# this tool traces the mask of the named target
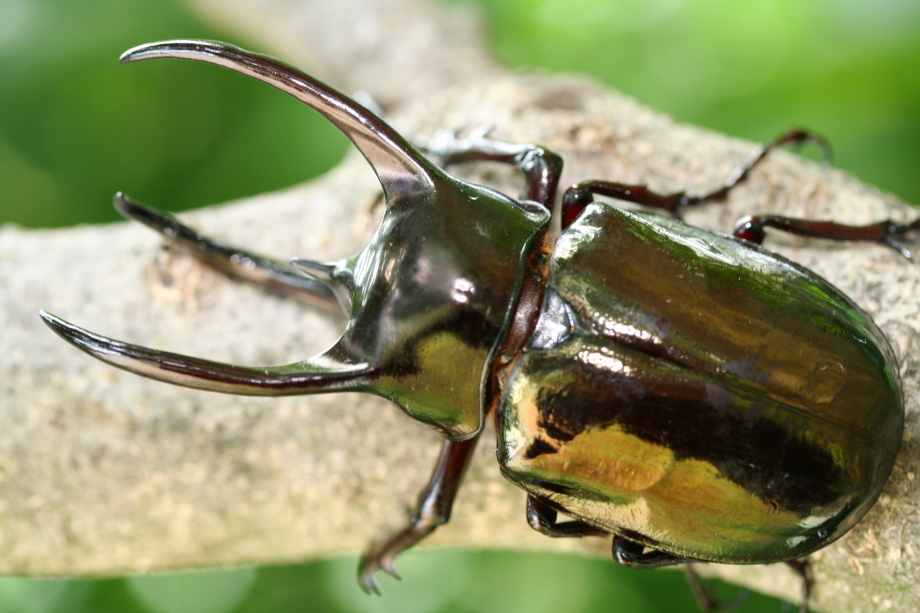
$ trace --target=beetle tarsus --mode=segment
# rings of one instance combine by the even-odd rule
[[[394,551],[377,551],[373,549],[364,554],[361,558],[358,569],[358,577],[359,585],[364,592],[370,594],[382,595],[382,591],[375,577],[376,573],[381,570],[398,580],[402,580],[402,576],[397,572],[394,565],[395,557],[398,553]]]
[[[396,570],[394,564],[397,555],[410,547],[433,531],[435,527],[431,525],[430,529],[420,530],[417,535],[407,528],[384,542],[373,546],[362,555],[358,567],[358,577],[359,585],[366,593],[383,594],[376,580],[376,573],[381,570],[398,580],[402,580],[401,575]]]
[[[375,578],[375,572],[377,569],[366,570],[362,564],[359,564],[358,573],[359,585],[366,594],[381,596],[383,595],[381,588]]]
[[[725,199],[733,188],[745,180],[756,166],[767,157],[771,151],[781,146],[787,145],[800,146],[809,142],[818,146],[822,153],[822,162],[826,167],[830,164],[832,156],[829,143],[822,137],[812,132],[799,128],[793,128],[770,142],[755,149],[747,160],[734,169],[726,179],[722,187],[704,196],[692,198],[693,202],[683,203],[688,206],[711,202]]]

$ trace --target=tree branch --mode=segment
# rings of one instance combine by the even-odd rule
[[[69,348],[42,325],[36,312],[42,307],[90,329],[119,339],[250,366],[289,363],[313,354],[335,339],[342,322],[226,279],[160,247],[149,230],[125,223],[54,231],[0,230],[0,346],[0,417],[0,573],[26,575],[92,575],[232,564],[298,561],[361,548],[401,523],[433,466],[438,439],[380,399],[349,394],[285,399],[240,398],[175,388],[116,371]],[[680,124],[579,77],[508,74],[484,62],[476,27],[427,5],[393,0],[381,14],[403,14],[402,32],[458,28],[465,33],[457,48],[473,48],[474,61],[448,53],[396,78],[389,70],[396,56],[370,51],[395,44],[382,17],[367,7],[364,28],[382,35],[347,58],[321,38],[345,39],[349,32],[322,23],[330,11],[272,0],[249,12],[235,12],[253,2],[219,2],[224,20],[244,14],[247,27],[278,43],[268,50],[297,63],[310,58],[347,88],[366,78],[365,88],[393,105],[392,121],[405,132],[424,137],[443,127],[495,125],[497,139],[542,143],[563,155],[567,165],[563,184],[594,177],[648,183],[653,189],[701,193],[718,185],[753,145]],[[920,269],[883,246],[823,243],[770,235],[767,246],[821,273],[867,309],[890,337],[901,358],[908,417],[904,444],[889,485],[868,517],[847,536],[815,556],[818,609],[838,611],[912,610],[918,604],[917,520],[918,420]],[[352,154],[340,167],[310,184],[185,216],[208,233],[270,255],[335,259],[356,253],[373,229],[379,189],[361,157]],[[846,175],[780,152],[770,158],[728,202],[686,214],[689,223],[728,232],[737,218],[758,211],[859,222],[912,215],[906,206]],[[524,523],[524,494],[501,479],[490,444],[482,444],[450,522],[429,541],[472,548],[567,549],[608,556],[609,542],[597,538],[566,542],[540,537]],[[713,572],[766,592],[794,599],[799,589],[783,566],[751,567],[708,566]],[[516,194],[521,178],[495,166],[476,166],[457,170]],[[420,83],[410,96],[396,88]],[[200,11],[208,10],[209,0],[195,0]]]

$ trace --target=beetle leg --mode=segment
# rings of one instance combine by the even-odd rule
[[[547,149],[538,145],[512,143],[493,139],[488,137],[491,127],[474,130],[464,138],[459,138],[455,130],[440,130],[431,141],[419,144],[422,149],[439,157],[443,166],[473,161],[489,161],[513,165],[521,169],[525,176],[526,186],[520,198],[541,203],[546,209],[551,211],[554,202],[563,165],[562,157]]]
[[[380,590],[374,576],[378,570],[382,570],[398,579],[401,578],[393,566],[395,557],[413,546],[449,520],[451,510],[454,500],[478,439],[478,435],[464,441],[445,441],[429,482],[419,496],[416,510],[412,515],[408,525],[382,542],[371,546],[362,556],[358,570],[359,585],[365,592],[380,594]]]
[[[614,558],[620,565],[635,568],[643,569],[674,565],[694,561],[693,558],[684,557],[651,548],[641,543],[617,534],[613,538],[612,549]]]
[[[675,217],[679,217],[678,209],[687,198],[683,192],[679,192],[665,195],[652,191],[643,185],[634,185],[602,180],[586,180],[568,188],[564,194],[561,212],[561,222],[563,231],[569,227],[581,214],[588,205],[593,202],[595,194],[668,211]]]
[[[299,267],[263,256],[211,239],[185,225],[172,215],[134,201],[119,192],[114,198],[114,206],[125,217],[138,221],[151,228],[163,236],[168,244],[194,257],[203,263],[224,273],[233,278],[247,281],[271,290],[285,294],[319,307],[341,313],[342,310],[333,290],[327,281],[312,275],[304,274]]]
[[[831,158],[831,152],[830,147],[826,140],[815,134],[795,127],[769,143],[757,147],[745,162],[736,167],[725,180],[722,187],[703,196],[697,197],[685,197],[684,201],[680,202],[678,206],[692,206],[725,199],[734,187],[745,180],[753,169],[774,149],[787,144],[800,145],[809,142],[816,144],[821,150],[824,164],[829,165]]]
[[[793,129],[767,144],[758,147],[745,162],[736,167],[723,183],[722,187],[702,196],[689,196],[682,191],[669,194],[661,194],[649,189],[645,185],[626,184],[612,181],[590,180],[579,183],[569,188],[563,196],[562,215],[562,229],[567,228],[593,200],[593,195],[597,194],[666,211],[676,218],[681,218],[680,211],[682,207],[693,206],[723,200],[727,197],[732,189],[747,178],[752,170],[775,148],[787,144],[800,144],[812,141],[821,147],[826,162],[830,157],[830,149],[826,142],[815,134],[799,129]]]
[[[556,538],[565,537],[608,536],[608,532],[581,521],[575,521],[557,522],[557,511],[538,498],[528,494],[527,501],[527,519],[530,526],[535,530],[547,536]]]
[[[685,575],[687,582],[699,608],[704,611],[722,611],[727,612],[737,610],[749,597],[750,591],[746,589],[740,589],[734,599],[727,602],[719,600],[703,583],[692,563],[687,563],[685,567]]]
[[[876,242],[893,248],[907,259],[912,259],[911,253],[899,242],[910,233],[920,229],[920,218],[906,224],[900,224],[890,220],[861,226],[853,226],[827,221],[800,219],[771,215],[746,216],[737,222],[733,236],[749,241],[761,244],[765,237],[764,228],[771,227],[796,235],[842,241],[861,241]]]
[[[705,588],[691,563],[698,560],[691,558],[679,556],[652,548],[648,546],[620,535],[614,535],[612,548],[614,557],[619,564],[633,568],[645,569],[686,563],[685,571],[688,583],[700,609],[707,611],[731,611],[744,602],[747,597],[747,593],[744,589],[732,602],[722,603]]]
[[[799,609],[799,613],[807,613],[808,607],[813,586],[813,577],[811,571],[811,567],[806,557],[787,561],[786,564],[798,574],[802,581],[802,600]]]

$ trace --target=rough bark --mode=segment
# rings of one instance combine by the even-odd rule
[[[96,575],[233,564],[299,561],[359,548],[405,521],[405,510],[427,478],[438,448],[436,437],[378,398],[348,395],[268,400],[215,395],[176,388],[112,370],[66,346],[39,322],[39,307],[114,338],[234,363],[277,364],[299,360],[331,343],[343,322],[222,277],[160,247],[159,240],[146,229],[125,223],[54,231],[0,228],[0,420],[0,573],[23,575]],[[392,119],[399,129],[424,137],[443,127],[494,125],[496,138],[543,143],[565,156],[565,183],[593,177],[647,183],[655,189],[700,192],[716,186],[753,145],[672,121],[581,77],[510,74],[487,62],[474,19],[410,0],[337,2],[335,14],[318,2],[189,0],[198,11],[250,36],[250,45],[318,71],[345,90],[362,87],[392,107]],[[918,541],[918,423],[920,269],[884,246],[832,244],[771,235],[768,246],[824,275],[868,310],[891,339],[899,354],[907,404],[907,430],[895,470],[878,504],[855,530],[815,556],[817,609],[833,611],[914,610],[920,602],[915,545]],[[271,255],[334,259],[354,253],[372,232],[379,189],[361,157],[353,154],[328,175],[303,186],[189,214],[186,218],[209,233]],[[842,173],[778,152],[724,203],[687,214],[688,222],[727,232],[738,217],[754,212],[776,212],[857,222],[912,215],[904,204]],[[489,442],[480,448],[449,524],[428,542],[473,548],[566,549],[607,556],[609,543],[598,538],[564,542],[541,537],[525,526],[523,494],[500,477]],[[799,588],[786,568],[709,566],[711,571],[766,592],[794,598]],[[478,166],[461,172],[514,192],[520,178],[501,168]],[[355,29],[342,26],[342,15],[364,14]],[[454,53],[427,53],[432,40],[438,41]],[[411,44],[413,61],[399,60]]]

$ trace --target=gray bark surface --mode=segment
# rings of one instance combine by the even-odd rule
[[[247,366],[292,363],[321,350],[335,339],[343,321],[224,278],[185,257],[163,249],[156,235],[138,225],[121,223],[51,231],[0,228],[0,547],[0,574],[92,576],[165,569],[298,561],[359,549],[401,525],[433,465],[439,446],[437,437],[380,399],[351,394],[279,399],[253,399],[180,389],[114,370],[65,345],[38,320],[40,307],[108,337]],[[401,131],[426,138],[442,127],[496,126],[495,138],[543,144],[562,154],[567,164],[563,184],[594,177],[646,183],[656,190],[701,193],[717,186],[754,145],[673,121],[582,77],[508,73],[489,62],[474,18],[411,0],[336,2],[336,13],[317,2],[188,0],[202,14],[249,37],[249,45],[315,71],[345,91],[364,88],[392,109],[392,121]],[[869,516],[843,539],[815,555],[816,609],[831,611],[917,610],[918,606],[918,444],[920,267],[884,247],[803,240],[772,234],[766,245],[823,275],[866,309],[891,339],[900,358],[907,408],[907,431],[891,480]],[[185,220],[217,237],[280,258],[336,259],[356,253],[374,229],[379,191],[372,172],[356,153],[327,175],[302,186],[188,214]],[[845,174],[781,152],[770,158],[726,203],[687,213],[687,222],[726,232],[745,214],[769,212],[858,223],[916,215],[896,199]],[[608,556],[609,540],[559,541],[537,535],[524,522],[524,495],[500,477],[488,432],[458,498],[451,522],[425,544],[481,548],[571,550]],[[794,598],[799,587],[785,566],[741,567],[709,565],[704,569],[765,592]],[[516,193],[522,182],[514,172],[493,166],[460,167],[457,173]]]

